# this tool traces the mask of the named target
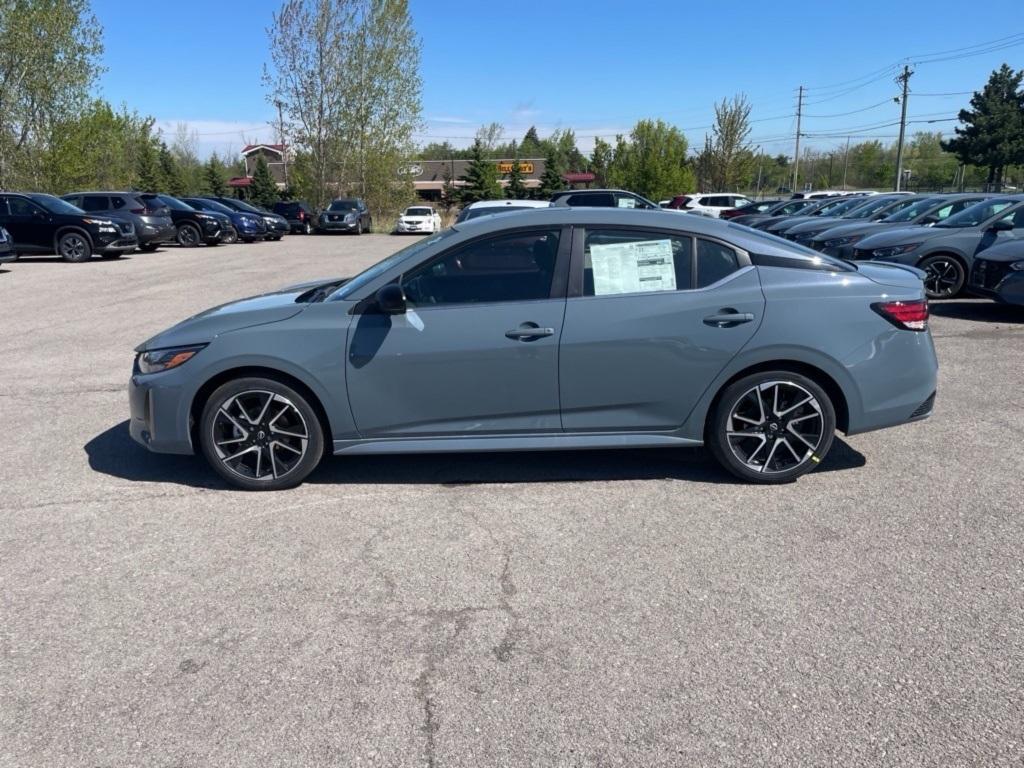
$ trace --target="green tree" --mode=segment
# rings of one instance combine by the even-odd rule
[[[185,183],[178,165],[177,161],[165,143],[161,141],[158,153],[158,162],[161,184],[160,189],[172,196],[177,197],[185,195],[186,191]]]
[[[540,185],[537,191],[537,198],[542,199],[550,199],[553,193],[565,188],[565,182],[562,175],[563,171],[558,154],[554,146],[548,146],[545,158],[545,169],[540,178]]]
[[[483,200],[499,199],[503,196],[501,187],[498,181],[498,171],[496,163],[491,159],[485,157],[484,146],[478,138],[474,143],[471,150],[471,158],[464,175],[458,179],[465,183],[460,192],[460,197],[463,204],[467,204]]]
[[[158,155],[155,139],[151,134],[151,122],[145,126],[139,141],[136,157],[136,185],[144,191],[155,192],[163,191]]]
[[[280,199],[277,187],[270,172],[269,167],[263,155],[258,155],[249,190],[249,198],[253,203],[269,208]]]
[[[749,175],[752,156],[747,140],[751,131],[749,119],[751,106],[744,95],[740,94],[729,100],[724,99],[715,105],[715,121],[710,139],[706,141],[703,160],[709,176],[711,191],[733,191],[739,188]]]
[[[532,125],[526,132],[520,144],[520,155],[527,158],[540,156],[543,153],[540,140],[536,128]]]
[[[527,189],[524,183],[524,175],[522,170],[518,151],[514,151],[510,171],[506,174],[507,182],[505,193],[506,198],[521,200],[527,198]]]
[[[958,117],[963,126],[955,129],[956,136],[943,145],[946,150],[954,153],[962,163],[983,166],[988,169],[987,183],[998,187],[1002,185],[1006,166],[1024,163],[1024,92],[1021,88],[1024,70],[1015,71],[1004,63],[999,70],[993,71],[982,91],[974,93],[970,101],[971,109],[960,110]]]
[[[598,136],[595,140],[594,148],[590,158],[589,167],[590,171],[595,174],[595,185],[599,188],[609,186],[608,178],[610,166],[613,158],[613,151],[611,145]]]
[[[655,200],[668,198],[694,190],[696,182],[693,172],[687,161],[686,155],[688,146],[686,138],[680,130],[659,120],[641,120],[633,128],[628,141],[618,136],[610,173],[612,183]]]
[[[226,196],[228,190],[226,182],[224,165],[217,154],[213,153],[208,159],[203,168],[203,172],[204,188],[206,192],[214,196],[221,197]]]
[[[44,187],[46,152],[55,124],[82,112],[88,103],[90,90],[100,71],[99,58],[102,52],[102,28],[89,10],[88,0],[0,0],[0,189]]]

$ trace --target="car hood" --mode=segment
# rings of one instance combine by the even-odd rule
[[[900,225],[894,224],[889,224],[878,222],[858,222],[856,223],[836,223],[832,226],[817,234],[814,239],[817,241],[825,241],[855,235],[862,235],[866,236],[880,232],[886,229],[895,227]]]
[[[245,328],[285,320],[303,311],[309,305],[305,303],[296,303],[296,299],[307,290],[329,281],[319,281],[314,283],[292,286],[284,290],[248,298],[214,307],[199,313],[157,334],[136,347],[136,352],[186,345],[207,343],[220,334]]]
[[[841,219],[834,217],[810,217],[797,224],[786,231],[791,234],[796,234],[821,231],[841,223]]]
[[[935,237],[951,234],[966,230],[948,229],[939,229],[917,225],[915,226],[904,226],[885,230],[861,240],[857,247],[861,249],[875,249],[903,245],[931,239]]]

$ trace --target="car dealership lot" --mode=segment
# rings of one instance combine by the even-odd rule
[[[842,439],[820,469],[793,485],[769,488],[738,484],[700,450],[329,458],[303,487],[276,495],[229,492],[200,459],[149,454],[128,439],[126,389],[135,343],[210,305],[305,280],[351,274],[411,240],[376,236],[287,237],[282,243],[175,249],[80,265],[42,259],[0,266],[0,423],[5,425],[0,503],[0,765],[408,765],[971,764],[1012,763],[1024,757],[1024,576],[1020,454],[1024,441],[1024,312],[975,300],[935,304],[932,326],[942,367],[936,413],[928,422]]]

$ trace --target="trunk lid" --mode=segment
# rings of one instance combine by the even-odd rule
[[[914,288],[923,289],[923,280],[925,276],[925,272],[915,267],[895,263],[864,261],[854,263],[859,273],[876,283],[883,285],[905,288]]]

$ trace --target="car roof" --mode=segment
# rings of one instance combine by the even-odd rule
[[[535,200],[503,199],[501,200],[487,200],[474,202],[465,208],[469,209],[473,209],[493,207],[500,207],[515,206],[535,208],[546,208],[550,207],[550,201]]]

